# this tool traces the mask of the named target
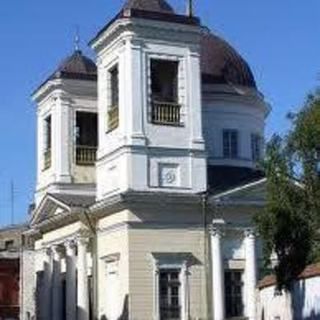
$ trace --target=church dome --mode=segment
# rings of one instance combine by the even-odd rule
[[[243,59],[239,53],[224,40],[208,30],[204,30],[201,40],[201,67],[203,83],[219,84],[223,84],[248,87],[256,89],[256,83],[252,72],[247,62]]]
[[[146,11],[162,13],[167,14],[175,14],[175,13],[172,7],[164,0],[127,0],[123,8],[123,10],[130,10],[132,9]]]
[[[72,79],[95,80],[97,79],[97,68],[95,63],[89,58],[84,55],[80,50],[76,50],[73,54],[61,62],[57,69],[48,80],[63,78]]]

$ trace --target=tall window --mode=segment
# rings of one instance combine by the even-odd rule
[[[244,316],[243,295],[243,281],[242,279],[243,275],[243,271],[239,270],[229,270],[225,272],[225,296],[226,316],[227,318],[240,317]]]
[[[178,69],[179,65],[177,61],[170,61],[155,59],[151,59],[151,88],[152,110],[152,121],[155,123],[176,125],[180,123],[180,107],[178,103]]]
[[[180,269],[161,269],[159,276],[159,281],[160,313],[160,320],[181,320],[181,307],[180,302],[181,294]]]
[[[81,112],[77,112],[76,115],[76,163],[79,165],[92,165],[96,162],[97,140],[97,113]]]
[[[260,136],[261,135],[256,134],[252,134],[251,137],[251,148],[252,160],[255,161],[255,162],[260,160],[261,158],[261,154],[262,140]]]
[[[44,170],[45,170],[51,167],[51,161],[52,153],[51,155],[52,141],[52,118],[50,114],[49,116],[45,118],[44,123]]]
[[[224,158],[232,158],[230,159],[238,158],[238,131],[236,130],[223,130],[223,154]]]
[[[109,69],[110,89],[110,104],[108,108],[108,124],[107,126],[109,131],[113,130],[117,128],[119,124],[119,74],[118,65],[115,65],[110,71]]]

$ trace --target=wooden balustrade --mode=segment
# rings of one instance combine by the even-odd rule
[[[43,157],[44,155],[44,161],[43,170],[46,170],[50,168],[52,163],[52,156],[51,149],[46,149],[48,150],[45,150]]]
[[[113,106],[115,107],[111,107],[108,111],[108,131],[111,131],[117,128],[119,124],[119,110],[118,106]]]
[[[152,122],[156,124],[173,125],[180,125],[181,123],[181,107],[180,105],[176,103],[152,101]]]
[[[94,165],[96,161],[96,157],[97,147],[91,146],[86,146],[78,145],[76,148],[76,164],[81,165]]]

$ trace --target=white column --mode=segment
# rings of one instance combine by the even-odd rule
[[[246,299],[246,315],[249,320],[256,320],[256,293],[257,275],[256,252],[256,238],[253,230],[246,230],[245,235],[245,252],[246,256],[245,269],[245,277]]]
[[[76,245],[73,241],[69,241],[65,244],[66,250],[66,307],[67,305],[66,312],[66,320],[76,320],[77,316],[77,309],[76,304],[77,306],[76,273]]]
[[[52,277],[52,250],[48,248],[45,251],[43,270],[43,282],[41,291],[42,297],[39,297],[41,301],[37,301],[38,306],[40,309],[40,314],[42,318],[43,319],[50,320],[51,318],[51,309],[47,306],[51,306],[51,299],[52,281],[51,283]]]
[[[61,269],[61,265],[62,251],[60,246],[55,246],[52,248],[53,252],[53,263],[52,284],[52,305],[51,303],[52,308],[51,313],[52,311],[52,320],[61,320],[62,318],[62,288]]]
[[[212,300],[213,307],[212,305],[213,313],[213,320],[223,320],[225,312],[224,299],[225,301],[224,292],[224,269],[223,262],[221,241],[222,235],[222,231],[217,228],[213,227],[211,231],[211,246],[212,268],[212,296],[213,302]]]
[[[88,238],[84,237],[80,237],[78,240],[78,248],[77,271],[77,320],[89,320],[89,300],[88,293],[89,295],[88,281],[87,252]]]

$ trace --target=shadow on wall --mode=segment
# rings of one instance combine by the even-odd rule
[[[306,294],[306,280],[302,280],[297,282],[294,286],[294,292],[293,296],[292,301],[293,320],[320,320],[320,296],[315,296],[313,295],[309,297]],[[305,313],[308,315],[304,316],[304,314]],[[311,300],[307,299],[311,298]]]
[[[117,320],[129,320],[129,295],[127,294],[124,299],[123,308],[123,309],[120,316]],[[100,320],[110,320],[104,315],[103,314],[100,318]]]

